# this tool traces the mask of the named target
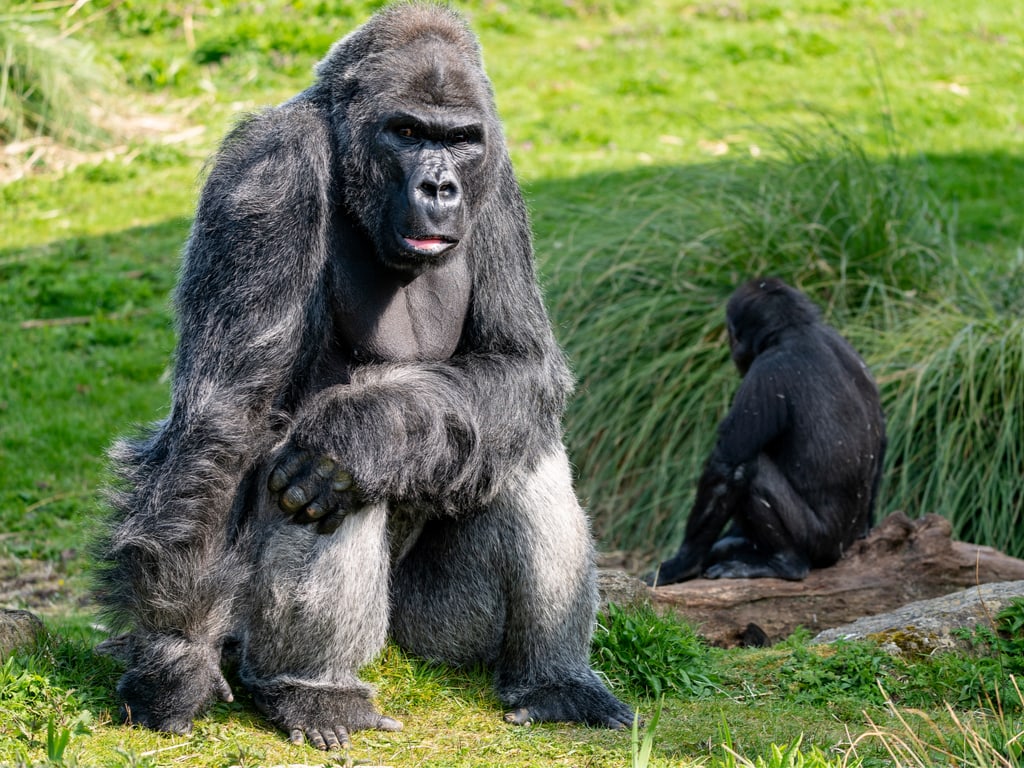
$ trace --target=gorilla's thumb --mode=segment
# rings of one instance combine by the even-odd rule
[[[230,703],[234,701],[233,693],[229,684],[220,672],[218,671],[214,682],[216,694],[220,700]]]

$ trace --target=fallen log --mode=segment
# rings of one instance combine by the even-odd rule
[[[652,589],[652,602],[657,610],[671,610],[698,626],[698,630],[711,644],[728,647],[744,644],[753,636],[772,643],[782,639],[801,626],[814,633],[849,623],[859,618],[891,611],[907,603],[946,595],[974,585],[1024,579],[1024,560],[1009,557],[992,548],[952,540],[949,521],[932,513],[914,521],[898,511],[885,519],[864,539],[857,542],[834,567],[813,570],[803,582],[774,579],[699,579]]]

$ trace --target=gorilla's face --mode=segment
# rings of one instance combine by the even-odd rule
[[[380,228],[375,234],[379,255],[390,266],[405,271],[419,272],[424,268],[442,263],[459,245],[467,235],[472,211],[477,207],[474,181],[485,152],[483,124],[472,115],[440,110],[404,111],[390,115],[383,121],[377,137],[378,153],[388,169]]]
[[[727,322],[730,350],[732,359],[741,377],[745,376],[751,365],[755,355],[750,343],[750,339],[737,328],[734,320],[730,318]]]
[[[345,204],[368,231],[380,259],[391,268],[414,275],[442,263],[455,254],[471,232],[474,219],[495,175],[496,149],[502,142],[489,85],[481,70],[456,57],[446,41],[427,36],[359,63],[356,89],[340,127],[344,140],[342,154]]]

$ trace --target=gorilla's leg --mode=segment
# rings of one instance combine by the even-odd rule
[[[735,530],[712,547],[709,565],[704,574],[706,578],[753,578],[772,577],[794,580],[804,579],[811,568],[810,551],[816,539],[826,535],[819,524],[819,518],[773,462],[763,454],[758,457],[757,470],[748,493],[734,508]]]
[[[743,492],[730,487],[726,481],[705,469],[699,481],[695,500],[688,519],[683,541],[675,555],[661,563],[656,570],[644,577],[645,582],[652,586],[672,584],[699,577],[707,565],[709,552],[725,525],[732,519],[735,505],[742,502]]]
[[[305,738],[323,750],[348,745],[348,732],[364,729],[398,730],[402,724],[379,714],[371,702],[372,690],[356,676],[359,668],[375,658],[386,637],[389,557],[386,532],[387,508],[380,503],[349,514],[333,534],[319,534],[313,526],[291,524],[265,494],[252,525],[261,533],[249,597],[248,620],[242,636],[240,678],[253,693],[257,706],[297,744]]]
[[[632,710],[609,693],[589,665],[589,651],[597,600],[593,550],[587,521],[572,490],[570,469],[562,448],[528,472],[514,478],[485,511],[467,518],[428,521],[412,548],[396,566],[392,584],[392,636],[400,646],[424,657],[456,664],[484,662],[494,667],[498,695],[511,710],[505,719],[518,725],[536,721],[572,721],[621,729],[633,720]]]

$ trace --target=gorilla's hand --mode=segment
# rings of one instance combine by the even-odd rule
[[[128,723],[142,725],[155,730],[185,735],[191,733],[193,719],[201,714],[216,700],[230,702],[234,700],[231,688],[221,672],[219,664],[220,651],[207,645],[184,643],[178,638],[167,636],[148,637],[146,642],[131,640],[131,664],[120,680],[116,690],[121,700],[121,719]]]
[[[268,478],[268,488],[278,496],[279,507],[296,523],[305,524],[317,523],[317,533],[326,534],[334,532],[341,524],[347,514],[360,506],[360,495],[351,475],[328,456],[315,454],[305,449],[288,447]]]

